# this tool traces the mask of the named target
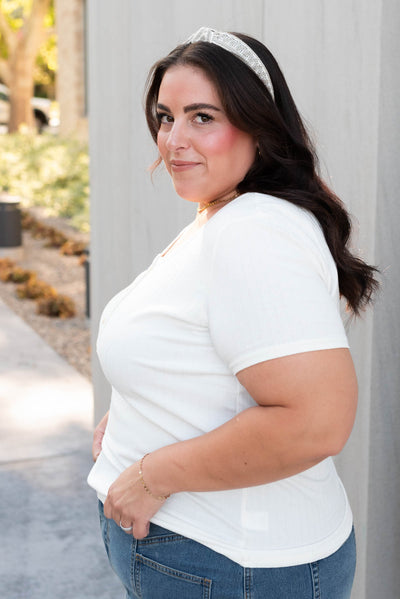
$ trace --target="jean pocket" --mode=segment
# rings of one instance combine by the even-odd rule
[[[138,554],[135,559],[135,585],[139,596],[143,599],[158,599],[161,597],[164,599],[186,599],[211,599],[211,580],[205,578],[163,565],[153,560]]]

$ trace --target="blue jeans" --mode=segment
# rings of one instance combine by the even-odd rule
[[[139,540],[121,530],[117,523],[104,517],[103,506],[99,501],[100,520],[103,538],[110,563],[126,590],[126,599],[346,599],[350,599],[355,567],[356,555],[354,530],[341,548],[332,555],[316,562],[298,566],[275,568],[246,568],[192,540],[151,523],[149,535],[145,539]]]

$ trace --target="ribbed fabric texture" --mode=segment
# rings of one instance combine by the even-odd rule
[[[210,431],[255,403],[234,375],[239,371],[255,363],[300,352],[349,346],[339,312],[337,272],[319,225],[309,213],[280,199],[256,193],[243,195],[222,208],[199,230],[162,256],[157,256],[150,267],[106,306],[102,317],[98,341],[98,353],[104,372],[112,386],[111,412],[101,455],[88,477],[89,483],[104,499],[111,483],[124,469],[154,449]],[[153,519],[154,523],[197,540],[246,567],[272,567],[301,564],[326,557],[340,547],[351,532],[352,518],[347,498],[332,461],[328,459],[308,471],[278,482],[252,488],[210,493],[182,493],[170,497]]]

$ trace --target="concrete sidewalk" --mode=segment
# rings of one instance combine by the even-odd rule
[[[89,382],[70,366],[0,300],[0,595],[1,599],[115,599],[124,597],[124,591],[109,567],[100,536],[97,514],[97,500],[94,492],[86,486],[86,476],[91,466],[92,388]]]

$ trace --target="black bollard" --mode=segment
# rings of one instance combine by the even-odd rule
[[[17,247],[22,245],[21,217],[21,213],[19,209],[19,199],[7,194],[2,194],[0,197],[0,247]]]

